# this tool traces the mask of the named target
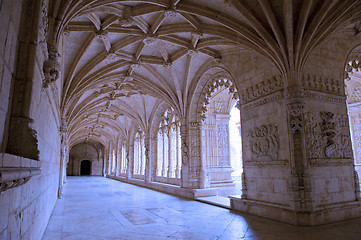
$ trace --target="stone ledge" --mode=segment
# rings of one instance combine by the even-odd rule
[[[242,199],[238,197],[234,197],[230,196],[231,210],[248,213],[286,223],[301,226],[315,226],[361,217],[361,201],[356,201],[329,205],[321,209],[300,211],[292,209],[287,206],[261,202],[252,200]]]
[[[119,176],[113,176],[107,175],[106,177],[127,183],[133,184],[139,186],[144,187],[162,192],[179,196],[191,199],[197,199],[197,197],[214,196],[217,194],[217,189],[212,188],[200,189],[191,189],[183,188],[179,186],[162,183],[154,182],[146,182],[143,180],[135,179],[131,179]]]
[[[24,184],[29,181],[31,177],[36,175],[40,175],[41,172],[40,167],[41,163],[39,161],[18,156],[4,153],[0,154],[1,163],[0,161],[0,193],[12,188],[14,188]]]

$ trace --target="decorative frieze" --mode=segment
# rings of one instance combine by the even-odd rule
[[[278,90],[280,91],[271,94],[267,96],[248,103],[242,105],[242,107],[244,110],[248,110],[253,108],[256,107],[266,104],[270,102],[273,102],[277,100],[282,99],[284,98],[284,94],[283,90]]]
[[[39,175],[40,173],[40,168],[18,168],[13,167],[15,168],[0,168],[0,193],[10,189],[13,188],[20,186],[28,182],[32,176]]]
[[[198,107],[198,112],[203,120],[206,118],[207,107],[209,104],[214,92],[215,92],[223,87],[224,88],[229,88],[229,93],[233,94],[233,96],[235,99],[238,95],[235,89],[235,87],[233,83],[229,80],[231,78],[230,77],[222,72],[210,77],[212,77],[212,80],[208,82],[209,83],[205,86],[201,96],[200,99]],[[218,106],[217,104],[216,107],[219,106],[218,107],[222,105],[222,103],[221,102]],[[219,109],[220,112],[223,109]]]
[[[249,87],[244,90],[242,95],[243,103],[244,104],[253,101],[271,94],[276,92],[282,90],[284,85],[283,80],[281,76],[275,76],[272,78],[268,79]]]
[[[244,166],[249,167],[258,166],[256,167],[263,166],[270,166],[268,165],[277,166],[285,166],[289,164],[289,161],[287,160],[275,160],[271,161],[244,161]]]
[[[341,94],[341,86],[339,81],[332,79],[327,78],[322,76],[318,76],[309,74],[303,74],[302,78],[302,82],[304,89],[309,90],[320,92],[335,94]]]
[[[352,159],[348,158],[335,158],[331,159],[319,158],[317,159],[310,159],[310,166],[315,167],[335,166],[353,165],[353,163]]]
[[[304,95],[302,96],[309,98],[319,101],[329,102],[341,104],[344,104],[345,102],[346,97],[344,96],[331,94],[319,92],[312,91],[308,90],[310,91],[304,91]]]
[[[251,145],[252,157],[254,160],[258,160],[262,161],[266,160],[277,160],[278,158],[280,144],[278,135],[277,126],[270,124],[268,125],[261,125],[260,127],[256,127],[252,130],[251,135]]]

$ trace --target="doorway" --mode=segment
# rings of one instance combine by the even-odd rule
[[[80,175],[90,175],[91,171],[91,162],[88,160],[83,160],[82,162],[81,160]]]

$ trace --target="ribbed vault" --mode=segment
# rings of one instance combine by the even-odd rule
[[[165,102],[176,110],[181,117],[187,116],[189,87],[198,80],[195,76],[198,69],[207,61],[220,62],[224,54],[245,49],[255,51],[270,59],[282,74],[288,74],[301,69],[305,60],[312,50],[332,33],[346,26],[350,26],[361,19],[361,2],[356,0],[338,0],[330,1],[312,0],[308,1],[232,0],[193,1],[187,0],[163,0],[135,1],[109,0],[103,1],[57,0],[50,3],[50,14],[54,20],[48,42],[63,49],[64,70],[63,75],[62,107],[63,117],[69,126],[72,142],[94,139],[105,143],[105,138],[114,140],[120,136],[126,137],[133,125],[147,130],[153,114],[161,102]]]

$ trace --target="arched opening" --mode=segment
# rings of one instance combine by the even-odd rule
[[[228,79],[217,79],[211,86],[211,90],[207,95],[204,105],[204,109],[202,125],[202,156],[208,178],[208,186],[211,188],[217,188],[217,192],[218,196],[227,197],[230,195],[241,194],[241,179],[242,167],[241,150],[242,148],[240,132],[240,112],[236,107],[238,102],[235,98],[233,85]]]
[[[69,154],[69,160],[67,166],[66,172],[68,176],[78,176],[82,175],[82,167],[83,161],[91,161],[90,168],[91,171],[87,175],[99,176],[103,176],[104,162],[104,157],[101,153],[101,145],[97,145],[96,143],[80,143],[75,145],[70,149]]]
[[[125,139],[123,142],[122,140],[121,149],[121,153],[120,160],[121,158],[120,167],[120,175],[125,176],[126,176],[128,166],[127,155],[126,144]]]
[[[347,99],[347,107],[349,118],[350,131],[352,144],[353,153],[354,159],[355,169],[360,177],[361,171],[361,46],[357,46],[350,54],[346,63],[345,72],[345,83],[346,87],[345,88]]]
[[[145,142],[145,136],[144,132],[140,128],[135,135],[134,146],[134,160],[133,177],[141,179],[144,179],[145,175],[145,145],[144,140]]]
[[[82,176],[86,175],[90,175],[91,173],[91,161],[87,160],[82,160],[81,162],[80,171],[80,175]]]
[[[242,161],[242,143],[241,132],[240,115],[239,102],[235,101],[230,111],[229,131],[230,135],[231,166],[233,170],[231,175],[235,185],[235,194],[240,195],[242,191],[242,187],[241,178],[243,170]]]
[[[171,184],[180,185],[181,171],[182,164],[181,159],[181,147],[180,124],[179,119],[173,108],[169,108],[169,109],[165,111],[159,123],[157,137],[157,161],[155,181]]]

